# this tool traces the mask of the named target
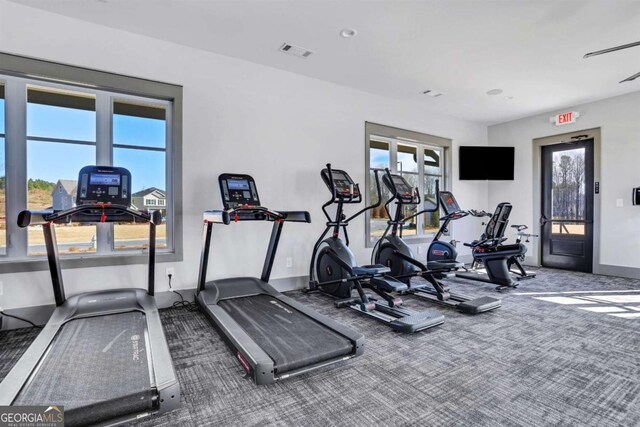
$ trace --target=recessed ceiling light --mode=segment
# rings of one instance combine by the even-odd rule
[[[436,91],[432,90],[426,90],[421,93],[424,95],[426,95],[430,97],[438,97],[443,95],[443,93],[441,92]]]
[[[346,28],[341,30],[340,35],[345,38],[349,38],[354,37],[357,35],[357,30],[355,29],[350,28]]]
[[[505,96],[504,99],[507,100],[511,100],[515,97],[511,96]]]
[[[496,88],[497,89],[492,89],[486,92],[486,94],[492,96],[501,94],[503,91],[502,89]]]

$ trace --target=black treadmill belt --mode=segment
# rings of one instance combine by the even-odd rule
[[[72,320],[62,327],[50,346],[36,373],[23,388],[13,405],[63,405],[65,410],[65,425],[76,425],[93,424],[109,419],[150,410],[153,406],[153,394],[145,335],[146,319],[143,313],[135,311],[125,313]]]
[[[347,339],[284,303],[278,299],[267,295],[258,295],[254,296],[223,300],[218,303],[273,360],[278,374],[353,353],[353,344]]]

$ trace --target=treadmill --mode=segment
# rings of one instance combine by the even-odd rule
[[[180,389],[154,298],[154,277],[156,225],[162,221],[159,210],[150,214],[131,208],[131,176],[128,170],[116,167],[86,166],[79,173],[76,207],[61,211],[21,211],[18,218],[18,226],[41,225],[43,229],[56,306],[52,316],[36,339],[12,369],[0,385],[0,406],[57,405],[64,407],[64,421],[66,426],[87,425],[114,425],[169,411],[178,407],[180,400]],[[67,298],[64,290],[54,224],[85,223],[102,223],[107,222],[138,222],[149,223],[148,289],[126,288],[84,293]]]
[[[284,222],[311,223],[309,212],[300,211],[274,211],[260,205],[255,181],[250,175],[221,174],[218,180],[225,210],[204,211],[204,233],[196,300],[199,307],[217,329],[235,354],[238,361],[248,376],[258,385],[267,384],[358,356],[363,353],[365,340],[363,335],[326,317],[280,293],[268,283]],[[213,224],[227,225],[244,221],[265,221],[274,223],[260,279],[249,277],[228,278],[206,282],[207,271]]]

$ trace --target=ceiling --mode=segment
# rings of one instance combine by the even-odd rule
[[[588,59],[581,58],[587,52],[640,40],[640,1],[599,0],[510,1],[506,0],[354,1],[268,1],[141,0],[13,0],[18,3],[115,28],[254,62],[389,97],[417,101],[431,109],[465,119],[486,123],[496,123],[640,90],[640,80],[622,84],[617,83],[640,70],[640,46]],[[285,41],[314,51],[309,58],[303,59],[277,51]],[[345,27],[358,29],[357,37],[343,38],[339,33]],[[426,88],[443,92],[443,97],[431,98],[421,94]],[[485,92],[497,88],[504,89],[501,95],[489,96]]]

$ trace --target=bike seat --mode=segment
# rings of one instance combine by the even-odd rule
[[[518,232],[519,231],[522,231],[528,229],[528,226],[526,225],[519,225],[515,224],[517,225],[511,225],[512,228],[516,228]]]
[[[366,265],[357,267],[353,267],[352,271],[356,275],[360,276],[361,275],[380,275],[385,274],[390,272],[389,268],[381,264],[376,264],[374,265]]]

